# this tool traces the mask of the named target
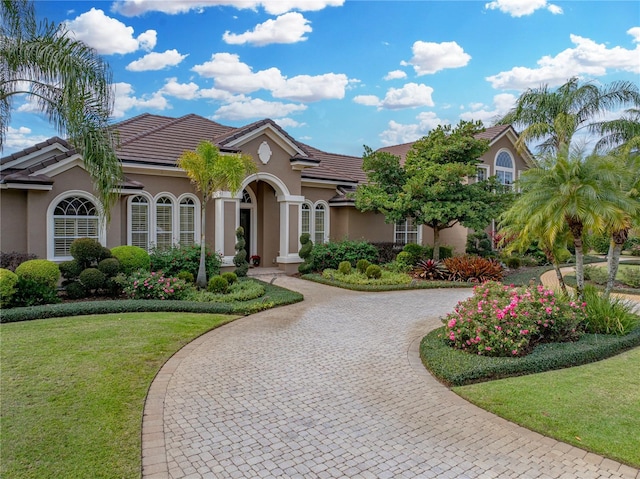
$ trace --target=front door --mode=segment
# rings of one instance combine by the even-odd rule
[[[244,229],[245,249],[247,256],[247,261],[250,262],[251,250],[251,209],[240,209],[240,226]]]

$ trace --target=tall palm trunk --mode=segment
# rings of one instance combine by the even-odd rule
[[[624,244],[628,238],[629,228],[619,230],[612,232],[612,240],[607,258],[608,268],[608,276],[606,286],[604,292],[604,297],[609,297],[614,284],[618,269],[620,257]]]
[[[198,272],[196,280],[196,285],[201,288],[205,288],[207,286],[206,269],[205,257],[206,253],[205,251],[206,247],[205,229],[206,207],[206,200],[207,199],[203,198],[201,212],[201,225],[200,260]]]

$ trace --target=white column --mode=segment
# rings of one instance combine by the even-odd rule
[[[235,244],[235,231],[239,225],[239,219],[240,199],[232,197],[231,193],[227,191],[216,192],[214,196],[215,220],[215,236],[214,247],[216,252],[222,253],[222,266],[233,266],[233,259],[234,255],[225,255],[225,248],[230,240]],[[235,217],[233,221],[234,227],[231,233],[225,230],[225,204],[232,203],[236,206],[234,207]]]
[[[305,199],[303,196],[291,195],[280,195],[277,199],[280,205],[280,254],[277,258],[277,263],[301,263],[302,261],[297,252],[293,253],[290,252],[290,235],[291,222],[290,213],[290,206],[297,206],[298,227],[296,233],[297,238],[300,234],[300,209],[302,204]]]

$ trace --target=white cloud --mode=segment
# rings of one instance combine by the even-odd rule
[[[215,113],[213,119],[223,119],[233,121],[254,118],[262,118],[283,117],[293,113],[303,111],[307,109],[307,105],[297,104],[287,104],[279,102],[270,102],[259,99],[251,99],[246,101],[236,102],[226,105],[221,106]]]
[[[342,6],[345,0],[159,0],[117,0],[112,7],[114,11],[126,16],[137,16],[152,11],[157,11],[169,14],[176,14],[183,13],[193,10],[201,10],[206,7],[221,6],[228,6],[240,9],[251,9],[255,10],[260,6],[264,7],[266,12],[273,15],[279,15],[293,10],[306,11],[317,11],[329,6]]]
[[[416,41],[412,46],[413,58],[408,62],[402,60],[401,65],[406,66],[412,65],[417,75],[421,75],[432,74],[444,69],[451,68],[459,68],[467,65],[471,58],[456,42],[452,42],[434,43],[430,42]]]
[[[587,75],[594,76],[601,76],[607,74],[607,69],[622,70],[636,73],[640,73],[640,44],[633,51],[617,46],[609,49],[605,44],[598,44],[592,40],[571,34],[570,38],[575,47],[566,49],[554,57],[545,56],[538,60],[538,68],[519,67],[485,78],[497,89],[512,89],[521,90],[546,84],[550,86],[560,85],[573,76]],[[635,36],[636,30],[632,29],[627,32]]]
[[[182,84],[177,82],[177,78],[168,78],[166,83],[161,90],[162,93],[171,96],[182,99],[189,100],[193,99],[197,97],[199,92],[199,87],[196,83],[191,82],[187,84],[183,83]]]
[[[226,43],[233,44],[243,44],[247,43],[259,46],[263,46],[271,44],[288,44],[295,43],[307,40],[306,33],[310,33],[312,30],[308,20],[303,17],[300,13],[295,12],[291,12],[280,16],[274,20],[270,19],[263,23],[256,26],[253,31],[248,31],[242,34],[233,34],[228,31],[223,34],[223,39]]]
[[[632,36],[635,43],[640,43],[640,27],[631,27],[626,33]]]
[[[240,61],[238,55],[227,53],[215,53],[211,60],[195,66],[191,69],[205,78],[214,78],[215,88],[234,93],[241,93],[245,94],[264,89],[271,92],[274,97],[298,101],[312,102],[327,99],[344,99],[345,91],[350,81],[346,75],[342,74],[329,73],[315,76],[301,75],[290,78],[283,76],[279,69],[274,67],[254,73],[250,66]]]
[[[389,72],[384,78],[384,80],[390,81],[388,80],[403,79],[407,77],[407,73],[401,70],[396,70]]]
[[[154,48],[156,43],[156,30],[148,30],[134,38],[134,29],[113,18],[106,16],[102,10],[91,8],[91,10],[80,15],[73,20],[66,22],[67,27],[77,38],[95,49],[101,54],[124,54],[143,49],[148,51]]]
[[[442,120],[433,112],[422,112],[416,118],[419,122],[412,124],[403,124],[392,121],[388,123],[389,128],[381,133],[379,136],[383,145],[387,146],[411,142],[419,139],[427,134],[439,125],[444,125],[450,123],[446,120]]]
[[[23,126],[16,128],[9,126],[7,130],[3,147],[4,148],[3,155],[8,155],[12,153],[32,146],[37,143],[42,142],[48,139],[48,137],[40,135],[33,135],[31,129]]]
[[[515,105],[516,97],[511,94],[502,93],[494,96],[492,107],[479,103],[474,103],[470,105],[471,111],[466,111],[460,114],[460,119],[468,121],[475,121],[480,120],[486,125],[490,125],[503,116]]]
[[[369,106],[376,106],[380,109],[396,109],[413,108],[423,106],[435,106],[431,96],[433,92],[433,88],[423,84],[407,83],[401,88],[390,88],[387,92],[384,99],[380,100],[375,95],[364,95],[356,96],[353,100],[357,103]]]
[[[547,3],[547,0],[496,0],[485,4],[485,8],[493,10],[497,9],[504,13],[511,15],[513,17],[519,17],[529,15],[540,9],[546,9],[553,14],[562,14],[563,12],[562,8],[557,5]]]
[[[295,128],[299,127],[306,126],[306,123],[302,122],[299,122],[290,118],[278,118],[273,120],[281,127],[285,129],[288,128]]]
[[[182,55],[177,50],[173,49],[171,50],[167,50],[163,53],[153,52],[147,54],[138,60],[133,61],[126,66],[126,69],[130,71],[150,71],[161,70],[168,67],[177,65],[189,55],[187,54]]]
[[[134,91],[132,85],[124,82],[120,82],[113,85],[115,94],[114,109],[112,114],[113,118],[120,118],[124,116],[128,110],[133,108],[157,110],[161,111],[171,107],[160,91],[156,92],[152,95],[139,98],[133,95]]]

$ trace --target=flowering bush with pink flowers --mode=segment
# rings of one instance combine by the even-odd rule
[[[487,282],[474,288],[474,295],[465,301],[458,303],[454,311],[442,320],[445,324],[445,337],[452,347],[475,354],[489,356],[513,357],[527,355],[538,343],[576,341],[583,332],[586,317],[585,304],[579,304],[556,296],[552,290],[546,289],[542,286],[519,287],[507,286],[497,282]]]
[[[165,277],[162,272],[150,272],[139,270],[124,278],[120,277],[118,281],[127,297],[133,299],[149,299],[172,300],[179,300],[184,297],[189,287],[185,281],[174,277]]]

